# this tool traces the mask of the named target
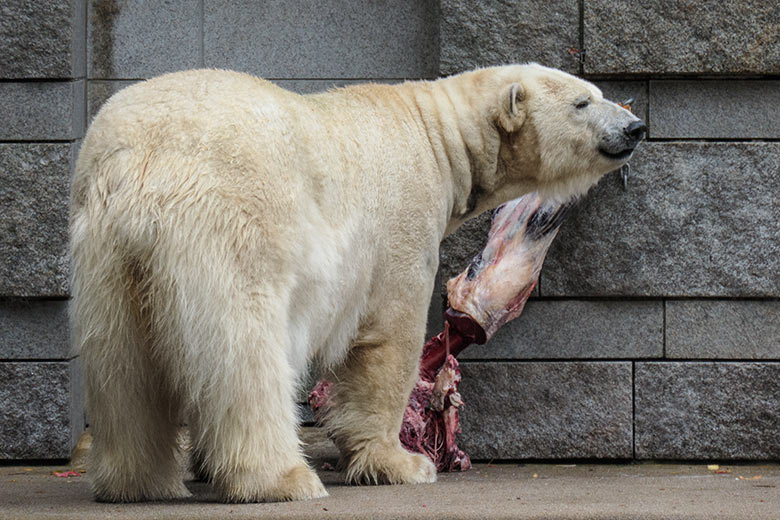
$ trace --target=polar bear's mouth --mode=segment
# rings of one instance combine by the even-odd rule
[[[633,152],[635,148],[627,148],[622,150],[618,152],[611,152],[601,147],[600,146],[599,152],[606,157],[612,160],[619,161],[623,160],[629,157]]]

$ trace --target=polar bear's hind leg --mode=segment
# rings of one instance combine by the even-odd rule
[[[73,257],[74,268],[72,313],[75,345],[84,368],[87,408],[93,442],[89,471],[95,498],[100,501],[125,502],[179,498],[190,495],[183,483],[178,461],[179,448],[176,439],[178,427],[178,400],[164,380],[149,355],[148,325],[133,300],[134,273],[120,256],[102,246],[108,242],[85,239],[101,231],[79,234],[81,214],[74,215]]]

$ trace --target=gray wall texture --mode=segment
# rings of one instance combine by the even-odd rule
[[[612,100],[634,99],[633,110],[649,123],[649,138],[634,157],[627,191],[614,173],[601,181],[566,222],[549,254],[538,291],[522,317],[506,326],[488,345],[469,348],[463,355],[463,446],[476,458],[731,459],[780,460],[780,5],[775,0],[669,1],[589,0],[366,0],[295,1],[199,0],[53,0],[42,2],[7,0],[0,5],[0,409],[0,459],[66,459],[84,424],[78,360],[69,352],[66,305],[68,297],[67,224],[70,172],[88,121],[110,95],[128,84],[170,71],[199,67],[231,68],[259,75],[302,93],[360,81],[398,81],[448,75],[477,66],[532,61],[558,67],[596,82]],[[486,241],[488,216],[470,222],[442,244],[440,284],[432,300],[431,332],[438,332],[445,300],[442,282],[462,270]]]

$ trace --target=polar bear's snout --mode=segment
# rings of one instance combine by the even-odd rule
[[[647,129],[646,124],[641,120],[633,116],[632,119],[625,124],[617,127],[607,134],[602,140],[599,147],[599,151],[603,156],[616,161],[622,161],[628,158],[633,152],[639,143],[644,139]]]
[[[632,121],[624,130],[624,132],[629,139],[633,142],[635,146],[643,139],[646,133],[647,128],[644,122],[640,120]]]

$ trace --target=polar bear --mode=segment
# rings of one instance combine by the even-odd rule
[[[342,453],[349,482],[423,483],[436,481],[435,468],[426,457],[403,450],[398,438],[404,408],[415,381],[442,238],[470,217],[531,191],[562,199],[582,194],[606,173],[623,165],[643,136],[646,126],[628,111],[604,99],[597,87],[560,71],[532,64],[479,69],[436,81],[360,85],[302,97],[255,77],[230,71],[198,70],[169,74],[130,87],[113,96],[98,113],[83,142],[72,183],[71,244],[73,275],[71,312],[75,347],[84,365],[88,411],[94,442],[90,472],[96,500],[128,502],[188,496],[177,463],[176,429],[184,422],[221,501],[240,502],[307,499],[327,495],[323,485],[305,460],[298,437],[295,398],[301,376],[313,360],[329,368],[329,379],[335,382],[328,432]]]

